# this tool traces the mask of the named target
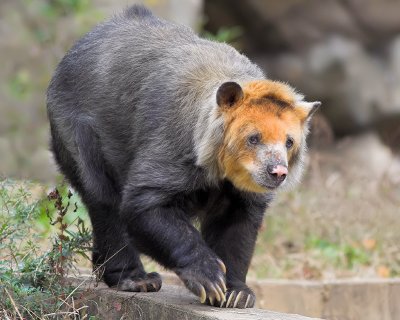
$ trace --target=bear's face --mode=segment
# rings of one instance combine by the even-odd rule
[[[305,140],[308,130],[308,119],[320,104],[319,102],[312,103],[304,102],[301,96],[297,95],[292,88],[282,83],[265,80],[248,83],[242,88],[236,83],[230,82],[223,84],[217,92],[217,102],[220,107],[224,120],[224,133],[223,142],[220,148],[218,162],[224,177],[231,181],[237,188],[253,192],[265,192],[275,189],[291,180],[297,180],[300,173],[300,169],[305,150]]]

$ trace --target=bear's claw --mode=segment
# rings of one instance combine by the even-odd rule
[[[250,308],[254,307],[255,301],[255,296],[253,292],[249,289],[242,290],[236,290],[228,291],[225,296],[225,299],[220,301],[221,302],[210,299],[208,299],[207,303],[212,306],[224,308]]]
[[[162,281],[160,275],[155,272],[151,272],[153,273],[148,273],[143,276],[139,277],[132,277],[121,280],[115,288],[122,291],[137,292],[156,292],[160,290],[162,285]]]

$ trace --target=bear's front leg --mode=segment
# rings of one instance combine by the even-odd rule
[[[257,234],[262,222],[263,216],[266,209],[268,200],[263,196],[239,194],[228,192],[224,194],[224,199],[219,201],[210,207],[202,224],[202,234],[206,242],[223,261],[227,269],[226,277],[227,285],[226,302],[209,301],[210,305],[229,308],[250,308],[254,306],[255,302],[255,295],[251,289],[246,285],[246,277],[254,250]]]
[[[156,190],[140,188],[131,190],[125,194],[120,213],[127,226],[128,232],[138,250],[152,258],[167,268],[173,270],[181,279],[189,290],[199,297],[202,304],[207,300],[224,302],[226,289],[225,278],[225,265],[207,245],[202,238],[199,232],[193,227],[183,211],[174,201],[169,201]]]

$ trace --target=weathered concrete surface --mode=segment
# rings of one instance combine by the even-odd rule
[[[107,319],[118,319],[125,310],[132,314],[138,314],[143,311],[150,312],[156,312],[149,309],[153,304],[157,304],[157,310],[162,309],[162,313],[167,315],[174,311],[185,319],[275,319],[310,319],[291,314],[300,314],[305,316],[333,320],[400,320],[400,279],[349,279],[326,281],[292,280],[249,280],[248,285],[253,289],[257,296],[256,307],[267,311],[256,309],[241,310],[237,309],[231,310],[221,313],[221,309],[201,305],[195,297],[182,287],[182,283],[177,276],[171,273],[163,273],[163,287],[160,294],[133,294],[113,291],[100,284],[99,288],[89,292],[95,299],[102,313],[107,312]],[[112,318],[112,314],[118,311],[116,318]],[[92,306],[91,312],[97,311]],[[171,319],[162,317],[158,319]]]
[[[400,319],[400,279],[347,279],[345,280],[322,281],[265,280],[255,281],[250,281],[250,285],[255,291],[258,298],[258,307],[282,312],[297,313],[303,314],[309,316],[320,317],[332,320],[378,320],[396,320]]]
[[[248,284],[254,291],[257,297],[256,306],[259,308],[281,312],[301,314],[312,317],[319,317],[331,320],[400,320],[400,279],[344,279],[342,280],[323,281],[283,280],[249,280]],[[174,274],[163,274],[164,283],[179,284],[180,280]]]
[[[182,319],[199,320],[261,320],[310,320],[311,318],[293,314],[287,314],[251,308],[252,309],[223,309],[201,305],[196,297],[191,294],[184,288],[180,286],[164,285],[160,291],[156,293],[130,293],[113,290],[106,287],[105,285],[100,284],[95,288],[86,288],[82,291],[81,298],[81,302],[90,307],[84,311],[89,315],[97,316],[103,319],[111,320],[130,319],[134,320],[138,319],[143,320],[178,320]]]

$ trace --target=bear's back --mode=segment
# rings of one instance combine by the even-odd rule
[[[263,78],[263,74],[260,69],[229,45],[199,38],[190,28],[172,23],[156,17],[147,9],[141,6],[132,6],[110,20],[98,25],[75,44],[60,63],[49,89],[50,96],[53,88],[59,92],[79,94],[81,102],[77,104],[82,107],[103,107],[102,101],[117,99],[119,103],[131,105],[134,100],[139,100],[151,94],[153,90],[163,94],[176,93],[183,95],[190,94],[190,90],[195,90],[194,94],[199,94],[199,90],[207,91],[224,81],[231,80],[243,81]]]

